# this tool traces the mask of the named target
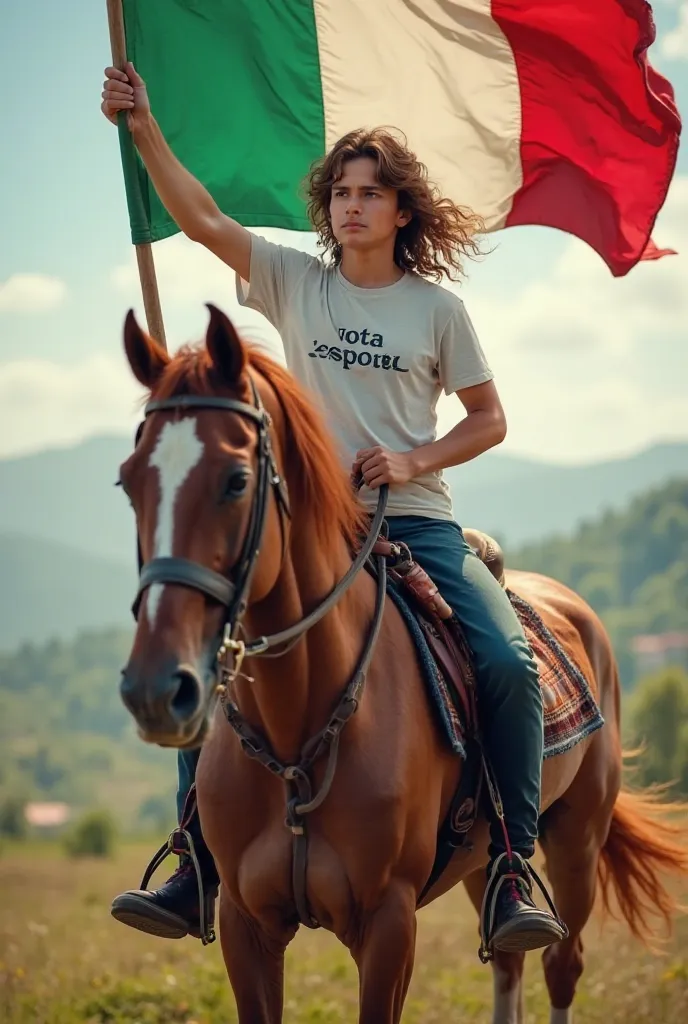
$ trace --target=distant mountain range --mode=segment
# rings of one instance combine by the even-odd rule
[[[544,463],[489,452],[473,462],[445,472],[453,494],[457,520],[464,525],[477,527],[497,535],[505,546],[511,549],[552,536],[567,536],[582,523],[596,518],[605,512],[621,510],[634,498],[653,488],[688,474],[688,442],[671,442],[655,445],[628,457],[574,466]]]
[[[84,629],[133,625],[130,609],[136,590],[136,571],[133,563],[129,568],[122,562],[103,559],[70,546],[17,534],[1,534],[0,539],[0,650],[9,650],[26,641],[41,642],[54,638],[71,638]]]
[[[132,452],[131,438],[101,436],[71,447],[0,461],[0,648],[8,649],[29,638],[39,642],[53,636],[70,637],[83,628],[130,623],[129,608],[135,592],[135,533],[133,515],[124,495],[114,487],[120,463]],[[564,466],[493,452],[447,473],[460,523],[493,532],[509,549],[553,535],[568,535],[582,522],[627,505],[630,500],[653,487],[688,473],[688,442],[660,444],[627,458],[579,466]]]
[[[12,532],[72,546],[99,557],[129,563],[135,556],[135,530],[133,516],[125,495],[115,487],[120,463],[132,452],[132,440],[125,437],[99,437],[90,439],[73,447],[42,451],[32,455],[0,461],[0,533]]]

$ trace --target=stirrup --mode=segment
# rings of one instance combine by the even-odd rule
[[[199,904],[199,929],[201,942],[205,946],[215,941],[216,935],[214,928],[210,923],[211,915],[207,897],[204,890],[202,874],[192,835],[188,830],[180,826],[169,834],[168,838],[156,853],[146,869],[140,886],[140,890],[147,890],[152,876],[165,859],[172,854],[180,856],[188,856],[194,867],[198,886]]]
[[[528,895],[532,895],[534,881],[542,893],[556,923],[562,931],[564,938],[568,936],[568,929],[560,917],[546,887],[533,867],[518,853],[505,853],[499,855],[493,863],[480,910],[480,933],[481,943],[478,953],[479,958],[484,965],[494,958],[494,951],[492,945],[497,899],[500,891],[505,882],[518,878],[525,884]]]

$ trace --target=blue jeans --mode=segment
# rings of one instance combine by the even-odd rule
[[[504,590],[468,545],[459,526],[454,522],[415,516],[389,516],[389,540],[403,541],[409,546],[415,559],[428,573],[459,618],[474,656],[483,739],[499,786],[511,847],[525,858],[532,856],[538,831],[541,771],[543,751],[543,708],[537,669],[518,618]],[[178,762],[179,772],[178,813],[194,777],[198,751],[179,752]],[[490,854],[493,858],[506,850],[499,822],[492,820]]]

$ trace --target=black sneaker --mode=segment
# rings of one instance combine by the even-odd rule
[[[111,915],[122,923],[152,935],[178,940],[188,935],[201,939],[200,907],[198,882],[194,865],[188,857],[182,857],[180,866],[161,888],[154,890],[129,890],[114,898],[111,908]],[[213,936],[214,910],[219,881],[213,864],[203,872],[204,904],[208,941],[212,941]]]
[[[481,950],[481,959],[489,959],[492,950],[497,949],[508,952],[525,951],[546,947],[565,938],[568,933],[565,924],[560,920],[543,884],[533,870],[517,855],[511,864],[506,859],[506,855],[502,855],[493,866],[490,874],[482,913],[481,932],[486,937]],[[539,909],[532,899],[531,875],[536,880],[552,911]]]

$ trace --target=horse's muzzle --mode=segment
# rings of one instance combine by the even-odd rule
[[[197,738],[204,733],[207,712],[204,687],[198,671],[190,664],[179,664],[170,670],[160,671],[153,676],[144,677],[130,664],[123,670],[120,686],[120,692],[123,702],[136,721],[141,738],[150,743],[175,747],[191,747],[200,742]]]

